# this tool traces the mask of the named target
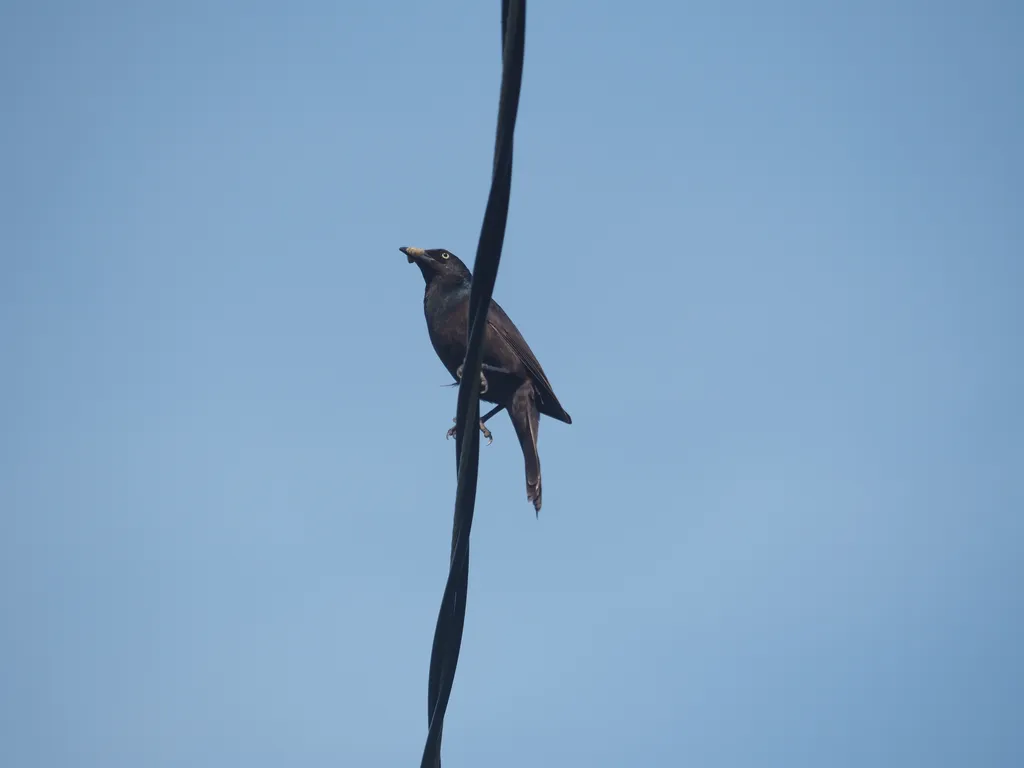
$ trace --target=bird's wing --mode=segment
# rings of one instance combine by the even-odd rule
[[[498,336],[505,341],[524,365],[531,378],[534,382],[540,396],[539,409],[554,418],[571,423],[571,419],[559,402],[538,360],[516,326],[500,306],[492,298],[488,316],[488,323]]]

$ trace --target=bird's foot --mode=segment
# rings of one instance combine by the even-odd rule
[[[491,432],[485,425],[482,419],[479,424],[479,427],[483,435],[487,440],[489,446],[493,441],[493,437]],[[456,434],[457,428],[454,426],[448,430],[446,434],[446,439],[450,438]],[[457,422],[457,419],[453,417],[453,422]]]
[[[480,394],[486,393],[488,389],[488,383],[486,378],[482,370],[480,374],[481,385]],[[461,380],[463,373],[464,365],[460,365],[456,371],[456,377]]]

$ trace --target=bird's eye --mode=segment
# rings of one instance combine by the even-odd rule
[[[441,255],[442,259],[449,259],[450,256],[451,255],[446,252],[442,252]]]

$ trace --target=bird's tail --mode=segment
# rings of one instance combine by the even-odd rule
[[[515,393],[509,413],[523,452],[528,500],[532,502],[538,515],[541,507],[541,470],[537,444],[540,415],[535,402],[535,395],[532,382],[526,381]]]

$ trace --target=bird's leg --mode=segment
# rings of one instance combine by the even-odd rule
[[[481,368],[483,372],[500,374],[507,375],[512,375],[512,372],[508,369],[492,365],[486,363],[482,363]]]
[[[481,371],[480,375],[481,383],[481,388],[480,393],[483,394],[487,392],[488,386],[487,380],[482,370]],[[456,373],[456,377],[461,380],[463,373],[464,363],[457,368]]]
[[[504,405],[498,405],[493,408],[484,416],[479,420],[479,427],[483,435],[487,440],[489,446],[493,441],[493,436],[489,429],[485,426],[485,422],[505,407]],[[481,371],[481,394],[485,393],[488,388],[488,383],[482,369]],[[506,372],[502,369],[484,364],[481,367],[500,373]],[[464,363],[456,369],[456,377],[461,380],[464,369]],[[446,432],[446,439],[450,438],[456,434],[457,428],[454,426]],[[453,422],[457,422],[457,418],[453,418]]]
[[[493,435],[485,425],[482,418],[479,423],[479,427],[483,435],[488,441],[488,445],[493,442]],[[458,427],[454,426],[448,430],[446,434],[446,440],[456,434],[457,428]],[[453,422],[457,422],[457,418],[453,418]]]
[[[485,422],[506,407],[503,405],[497,405],[481,418],[479,423],[481,432],[488,441],[488,445],[494,441],[491,433],[485,426]],[[452,426],[446,434],[446,440],[456,434],[456,427]],[[453,418],[453,422],[457,422],[457,418]]]

